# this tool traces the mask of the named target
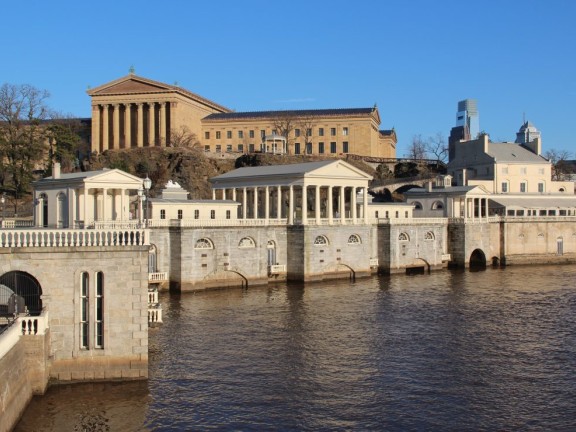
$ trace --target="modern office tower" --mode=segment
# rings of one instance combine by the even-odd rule
[[[477,138],[480,131],[479,124],[479,116],[477,108],[477,101],[474,99],[467,99],[458,102],[458,109],[456,119],[456,126],[451,129],[448,141],[449,145],[449,161],[452,161],[455,155],[455,151],[454,146],[460,141],[467,141]]]

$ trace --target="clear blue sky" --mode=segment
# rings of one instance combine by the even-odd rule
[[[0,83],[29,84],[50,91],[49,105],[59,111],[81,117],[90,117],[90,100],[85,91],[127,74],[132,64],[137,75],[180,86],[237,111],[363,107],[378,105],[382,120],[381,129],[395,128],[399,137],[398,156],[403,156],[414,135],[431,136],[441,131],[446,138],[455,122],[457,101],[467,98],[477,98],[481,129],[489,132],[493,140],[513,141],[524,116],[542,131],[544,150],[554,148],[576,153],[576,0],[474,1],[294,0],[174,1],[34,1],[8,2],[2,5]]]

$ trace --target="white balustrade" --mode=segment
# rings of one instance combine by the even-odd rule
[[[166,272],[152,272],[154,273],[149,273],[149,277],[148,278],[149,282],[161,282],[168,281],[168,273]]]
[[[272,274],[276,274],[285,273],[286,271],[286,265],[270,265],[269,268],[269,273]]]
[[[98,246],[124,246],[149,245],[149,232],[145,229],[104,229],[100,230],[92,229],[81,230],[71,229],[47,229],[40,228],[36,229],[12,230],[4,230],[0,231],[0,247],[75,247]]]

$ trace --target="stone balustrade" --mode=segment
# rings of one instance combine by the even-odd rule
[[[270,265],[269,268],[269,273],[271,274],[275,274],[286,273],[286,265],[280,265],[276,264],[278,265]]]
[[[168,273],[166,272],[152,272],[154,273],[149,273],[149,277],[148,278],[149,282],[156,283],[168,281]]]
[[[38,316],[21,316],[15,319],[15,321],[5,331],[0,334],[0,359],[11,350],[13,346],[17,344],[21,336],[36,335],[44,335],[48,327],[48,313],[44,311]]]
[[[100,246],[137,246],[149,244],[149,234],[147,230],[143,229],[104,229],[100,230],[94,229],[87,230],[65,229],[49,229],[39,228],[37,229],[7,230],[0,231],[0,247],[77,247]]]

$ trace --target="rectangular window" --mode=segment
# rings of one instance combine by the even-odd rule
[[[231,219],[231,212],[230,210],[226,210],[226,219]]]
[[[508,191],[508,183],[506,182],[502,182],[501,189],[502,189],[502,193],[507,193]]]
[[[399,218],[399,213],[397,210],[395,213],[395,218]]]
[[[337,153],[337,147],[336,142],[331,142],[330,145],[330,152],[334,154]]]
[[[300,149],[300,143],[295,143],[294,146],[294,153],[296,154],[300,154],[301,150]]]
[[[96,333],[95,348],[102,349],[104,348],[104,317],[103,313],[104,305],[104,300],[103,287],[104,281],[103,272],[98,272],[96,275],[96,310],[95,331]]]
[[[178,209],[177,212],[177,218],[179,219],[183,219],[183,211],[182,209]]]
[[[231,139],[232,137],[232,131],[226,131],[226,133],[227,139]]]
[[[242,130],[238,131],[238,137],[239,139],[243,139],[244,138],[244,134]]]
[[[319,136],[324,136],[324,128],[319,128],[318,133]]]
[[[221,153],[222,149],[221,145],[216,145],[216,151],[217,153]]]
[[[254,130],[250,130],[249,133],[249,138],[254,138],[255,134],[254,136]]]
[[[194,212],[194,219],[199,219],[199,215],[200,215],[199,209],[195,209]]]
[[[311,135],[312,137],[312,129],[310,128],[309,127],[306,131],[306,136],[310,137]]]
[[[379,218],[379,213],[377,210],[375,213],[375,218]]]
[[[343,136],[347,136],[349,135],[349,131],[348,127],[343,127]]]
[[[543,193],[544,191],[544,183],[538,183],[538,191],[539,193]]]
[[[211,213],[211,219],[215,219],[215,210],[211,210],[210,215]]]
[[[336,136],[336,128],[331,128],[331,132],[330,135],[332,136]]]
[[[261,138],[265,138],[266,132],[265,130],[261,130],[260,133]]]
[[[211,132],[207,131],[205,133],[205,139],[210,139],[210,133]]]
[[[389,219],[389,211],[386,211],[385,214],[385,218],[388,219]]]
[[[160,212],[160,219],[166,219],[166,211],[165,209],[161,209]]]
[[[343,144],[343,153],[348,153],[349,151],[349,146],[347,141],[345,141],[341,144]]]
[[[226,147],[226,151],[228,152],[232,152],[232,145],[230,144],[229,143]]]
[[[206,152],[210,152],[210,145],[205,145],[204,147],[204,151]]]
[[[526,191],[526,183],[524,182],[523,181],[520,185],[520,192],[525,193]]]
[[[405,218],[408,218],[409,216],[409,212],[407,211],[405,211]]]
[[[89,278],[88,273],[84,272],[81,275],[80,307],[80,347],[84,349],[89,349]]]
[[[221,133],[220,131],[216,131],[216,139],[221,139]]]
[[[324,144],[323,142],[319,142],[318,147],[318,152],[319,154],[323,154],[324,152]]]
[[[243,153],[244,149],[244,148],[243,144],[238,144],[238,152],[239,152]]]
[[[249,144],[249,151],[250,153],[254,153],[255,149],[255,145],[253,144]]]
[[[294,132],[295,132],[295,137],[300,137],[300,129],[296,128]]]
[[[312,143],[307,143],[306,146],[306,154],[312,154]]]

